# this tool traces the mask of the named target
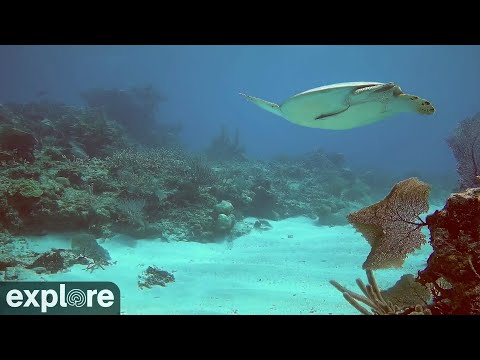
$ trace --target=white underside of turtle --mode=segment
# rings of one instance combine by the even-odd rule
[[[393,83],[367,82],[348,82],[318,87],[292,96],[280,105],[247,95],[240,94],[263,109],[282,117],[291,122],[306,127],[339,130],[349,129],[363,126],[380,121],[402,112],[410,112],[425,115],[434,114],[435,110],[430,102],[417,96],[404,93],[399,86]]]

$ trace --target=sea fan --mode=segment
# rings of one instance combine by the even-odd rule
[[[430,188],[428,184],[422,182],[415,178],[409,178],[396,184],[384,199],[370,206],[348,215],[348,220],[368,241],[372,248],[362,268],[370,270],[393,267],[401,267],[408,254],[419,248],[426,242],[425,237],[420,228],[425,224],[418,215],[428,211],[429,206],[428,199]]]
[[[476,177],[480,175],[480,113],[478,113],[471,118],[467,118],[460,122],[453,134],[447,140],[447,142],[452,151],[457,163],[457,172],[460,177],[460,181],[459,185],[461,190],[476,187],[479,185]]]

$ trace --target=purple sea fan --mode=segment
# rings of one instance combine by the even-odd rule
[[[480,113],[476,113],[472,118],[467,118],[460,122],[452,135],[447,140],[447,142],[452,151],[457,163],[457,172],[460,178],[459,186],[462,191],[468,188],[478,187],[478,182],[476,177],[480,175]]]

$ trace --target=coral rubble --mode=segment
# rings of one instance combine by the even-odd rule
[[[166,271],[159,269],[156,265],[150,266],[138,276],[138,287],[141,289],[146,288],[150,288],[157,285],[163,287],[165,287],[167,284],[175,281],[174,275]]]

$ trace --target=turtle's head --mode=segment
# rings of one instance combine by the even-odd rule
[[[416,105],[416,111],[421,114],[426,115],[431,115],[435,113],[435,109],[433,105],[428,101],[424,99],[418,99]]]
[[[417,96],[405,94],[403,96],[404,101],[407,102],[408,106],[410,109],[410,111],[413,111],[423,115],[431,115],[435,113],[435,109],[433,105],[428,101]]]

